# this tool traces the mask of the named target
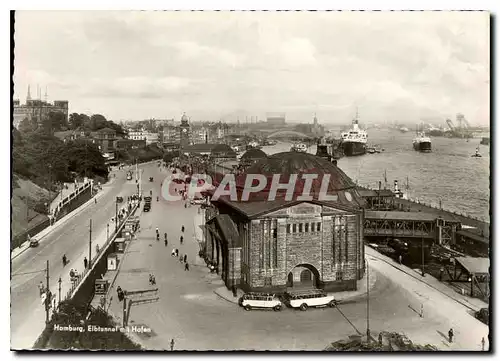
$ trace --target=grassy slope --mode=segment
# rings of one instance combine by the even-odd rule
[[[11,223],[13,237],[14,236],[24,231],[28,228],[27,218],[32,221],[33,219],[40,214],[33,209],[34,203],[44,202],[48,197],[48,192],[46,189],[42,188],[30,181],[19,177],[14,174],[13,177],[11,205],[12,218]],[[28,200],[28,218],[27,216],[26,197]]]

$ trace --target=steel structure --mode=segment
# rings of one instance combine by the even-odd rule
[[[442,219],[431,214],[418,212],[378,211],[365,211],[363,235],[368,236],[400,238],[434,239],[439,245],[449,245],[456,243],[456,233],[460,228],[460,222]]]

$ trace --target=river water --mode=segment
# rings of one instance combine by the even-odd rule
[[[474,216],[489,222],[490,184],[490,146],[479,145],[480,138],[467,140],[455,138],[432,137],[432,153],[422,153],[414,151],[412,146],[413,132],[401,133],[397,130],[375,129],[370,129],[368,145],[376,144],[383,148],[383,152],[376,154],[367,154],[355,157],[344,157],[339,160],[337,165],[358,184],[377,189],[379,180],[384,185],[384,171],[387,175],[388,187],[393,188],[394,180],[398,180],[400,188],[407,193],[409,198],[437,206],[441,200],[442,208]],[[292,144],[288,142],[279,142],[275,146],[263,146],[262,150],[268,154],[289,151]],[[471,157],[478,146],[482,158]],[[316,154],[316,145],[309,147],[308,152]]]

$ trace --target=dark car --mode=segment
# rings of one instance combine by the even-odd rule
[[[119,196],[117,196],[116,199],[117,203],[119,203],[123,202],[123,197]]]
[[[29,242],[29,246],[34,248],[37,247],[38,247],[39,243],[39,241],[35,238],[31,238]]]
[[[149,182],[153,182],[153,177],[149,177]]]
[[[489,325],[489,308],[482,308],[476,313],[475,317],[479,320],[487,325]]]
[[[145,203],[151,203],[152,199],[152,197],[150,196],[145,196],[144,199]]]
[[[148,203],[146,203],[143,208],[144,213],[145,212],[149,212],[151,208],[151,205]]]

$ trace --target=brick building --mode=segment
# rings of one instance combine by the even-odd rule
[[[252,165],[243,174],[236,176],[236,185],[239,201],[231,201],[227,195],[212,202],[206,213],[205,257],[215,264],[227,287],[235,285],[247,291],[283,292],[288,288],[316,287],[331,291],[354,290],[364,273],[363,212],[364,202],[351,179],[334,164],[312,154],[286,152],[272,155]],[[274,174],[281,174],[280,183],[287,183],[291,174],[298,174],[300,180],[303,174],[317,174],[317,179],[312,182],[309,201],[300,199],[306,182],[297,180],[291,199],[285,199],[285,190],[278,190],[275,200],[269,200],[270,182]],[[247,174],[264,174],[268,180],[267,185],[261,192],[251,194],[248,201],[240,201]],[[324,176],[326,184],[329,200],[322,200],[319,196]]]
[[[31,121],[36,121],[40,127],[45,119],[47,119],[50,113],[62,113],[68,122],[69,110],[69,102],[66,100],[57,100],[52,103],[50,103],[45,100],[31,98],[30,89],[29,86],[25,104],[21,104],[18,99],[13,100],[13,123],[14,127],[18,128],[20,123],[26,118]],[[47,97],[46,93],[45,97]]]

